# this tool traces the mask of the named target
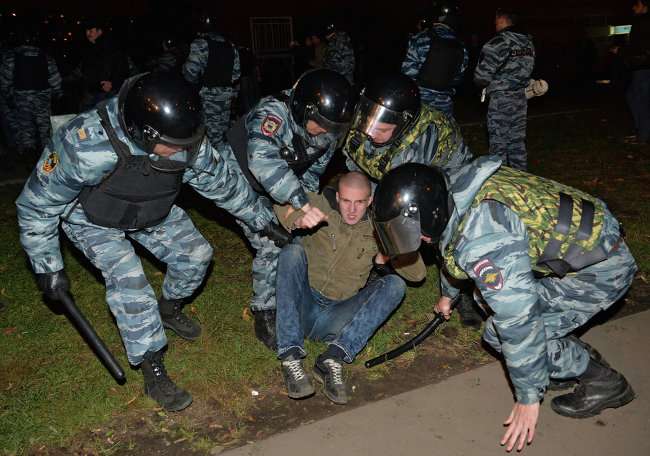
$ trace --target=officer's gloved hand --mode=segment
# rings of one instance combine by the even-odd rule
[[[52,300],[58,301],[59,299],[60,293],[69,291],[69,280],[64,270],[60,270],[60,271],[48,273],[37,273],[36,276],[37,284],[39,288],[46,297]]]
[[[269,238],[277,247],[281,248],[288,244],[292,242],[293,238],[291,234],[283,227],[279,225],[274,222],[271,222],[265,226],[262,231],[261,234]]]
[[[367,285],[374,281],[390,274],[394,274],[395,272],[394,268],[393,268],[388,260],[384,264],[376,262],[377,258],[376,255],[373,259],[373,268],[372,268],[367,281]]]

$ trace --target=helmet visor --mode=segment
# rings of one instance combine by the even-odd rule
[[[383,222],[377,221],[373,215],[372,219],[373,225],[378,236],[383,252],[387,255],[391,257],[417,251],[421,244],[421,230],[419,216],[416,214],[412,216],[400,215],[390,220]]]
[[[362,95],[356,110],[351,128],[366,135],[377,145],[388,143],[394,139],[401,131],[406,121],[404,113],[391,110],[373,101]]]
[[[332,133],[338,137],[346,134],[350,126],[350,122],[335,122],[328,119],[322,115],[314,108],[312,109],[308,109],[306,117],[307,117],[307,120],[312,120],[318,124],[321,128],[325,129],[328,133]]]
[[[154,153],[149,154],[151,164],[152,168],[162,172],[180,172],[191,166],[195,161],[205,137],[205,127],[201,125],[190,138],[174,138],[164,135],[159,136],[151,140],[154,143],[160,143],[175,148],[182,147],[179,151],[171,155],[163,157]]]

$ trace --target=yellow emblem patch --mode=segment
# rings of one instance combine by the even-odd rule
[[[84,141],[82,140],[86,140],[88,136],[86,131],[84,128],[80,128],[77,133],[78,135],[79,140]]]
[[[55,152],[51,152],[43,164],[42,169],[47,174],[51,173],[58,164],[59,162],[59,157],[57,153]]]

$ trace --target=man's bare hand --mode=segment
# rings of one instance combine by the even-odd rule
[[[304,215],[299,218],[294,222],[293,226],[298,229],[307,229],[312,228],[323,222],[327,220],[328,217],[318,208],[309,206],[309,207],[305,212],[305,208],[300,209],[304,212]]]
[[[442,296],[434,307],[434,311],[437,313],[442,313],[445,320],[449,320],[452,312],[451,305],[452,300],[448,297]]]
[[[511,413],[508,418],[503,424],[509,427],[499,443],[506,446],[506,451],[510,452],[516,447],[517,451],[521,451],[524,447],[526,443],[530,444],[533,440],[539,413],[539,403],[529,404],[524,404],[516,403]]]

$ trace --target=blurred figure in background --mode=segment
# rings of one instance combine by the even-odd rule
[[[636,0],[632,7],[634,18],[628,46],[625,53],[625,58],[628,68],[631,72],[631,78],[626,95],[628,105],[634,119],[636,135],[625,138],[626,142],[633,144],[647,144],[650,140],[650,16],[648,12],[648,0]]]

